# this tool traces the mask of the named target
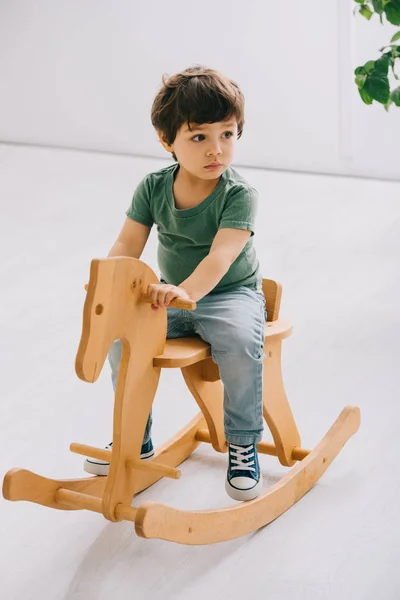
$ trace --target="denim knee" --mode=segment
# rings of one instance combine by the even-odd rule
[[[221,334],[217,347],[212,347],[212,353],[215,363],[219,358],[226,354],[230,361],[237,362],[244,360],[250,359],[251,361],[262,362],[264,357],[264,337],[262,333],[246,329],[230,331],[228,335]]]

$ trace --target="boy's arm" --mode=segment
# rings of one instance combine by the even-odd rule
[[[231,265],[239,255],[245,246],[251,234],[250,230],[223,228],[218,231],[214,239],[209,253],[199,264],[190,276],[178,286],[184,289],[192,300],[196,302],[208,294],[219,282],[228,271]]]
[[[108,257],[117,256],[126,256],[139,259],[147,242],[151,229],[151,227],[146,226],[128,217],[127,217],[119,235],[116,241],[109,252]]]

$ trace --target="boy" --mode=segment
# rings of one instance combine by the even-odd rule
[[[218,365],[224,389],[224,426],[229,449],[229,463],[225,487],[229,496],[237,500],[251,500],[261,492],[262,482],[256,446],[262,436],[262,391],[264,332],[266,312],[258,261],[253,246],[254,225],[257,197],[256,191],[231,167],[236,141],[241,136],[244,122],[244,97],[236,84],[216,71],[196,65],[163,81],[163,85],[154,101],[151,116],[153,125],[165,150],[171,153],[175,163],[145,177],[136,189],[121,232],[109,255],[140,258],[154,222],[158,230],[158,262],[161,272],[160,283],[149,286],[153,310],[164,309],[175,298],[193,299],[197,304],[195,312],[167,308],[168,320],[167,338],[185,337],[197,335],[210,344],[213,359]],[[117,340],[110,350],[109,358],[115,391],[122,348],[121,342]],[[107,475],[109,463],[87,458],[84,469],[89,473]],[[144,437],[141,458],[153,457],[150,414]]]

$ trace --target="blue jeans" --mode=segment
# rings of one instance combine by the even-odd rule
[[[224,386],[224,424],[225,436],[228,442],[243,445],[257,443],[261,440],[263,428],[262,401],[264,345],[264,329],[267,315],[264,296],[261,292],[253,291],[243,285],[231,291],[207,295],[198,302],[196,310],[190,311],[173,308],[167,308],[168,323],[167,338],[192,337],[200,337],[211,346],[212,359],[218,365],[221,379]],[[122,350],[122,344],[118,339],[110,349],[109,360],[111,367],[113,387],[115,391]],[[150,413],[145,432],[144,443],[150,439],[152,418]]]

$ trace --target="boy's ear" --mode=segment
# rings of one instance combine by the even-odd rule
[[[166,151],[171,153],[175,150],[173,150],[173,146],[168,144],[168,143],[163,132],[159,131],[157,131],[157,133],[160,142]]]

